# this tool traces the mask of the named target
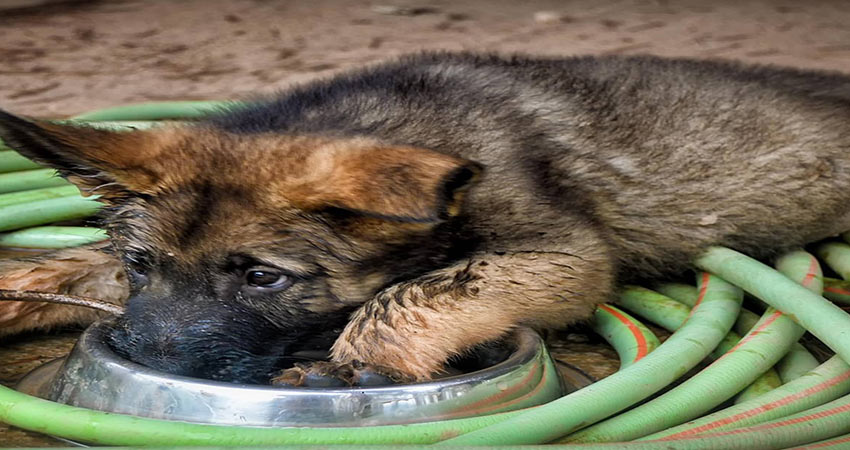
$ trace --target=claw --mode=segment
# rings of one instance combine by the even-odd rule
[[[317,362],[309,364],[297,364],[293,367],[285,370],[272,379],[272,384],[277,386],[298,387],[327,388],[353,386],[379,386],[395,384],[399,382],[413,381],[411,378],[393,369],[369,365],[355,361],[351,363]]]
[[[302,386],[313,388],[327,388],[346,387],[349,385],[342,379],[331,376],[319,374],[308,374],[305,378]]]

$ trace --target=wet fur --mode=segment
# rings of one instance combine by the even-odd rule
[[[337,335],[332,360],[342,365],[355,361],[394,368],[412,378],[427,379],[450,357],[521,324],[558,328],[588,317],[597,304],[610,298],[617,282],[680,273],[707,245],[726,245],[762,258],[850,228],[850,76],[717,62],[637,57],[592,57],[542,59],[438,53],[423,54],[305,85],[274,98],[236,107],[198,125],[121,134],[84,131],[0,117],[0,136],[23,153],[56,167],[83,188],[103,194],[110,207],[106,219],[116,250],[125,264],[146,266],[150,273],[132,291],[116,346],[138,361],[176,373],[240,381],[261,379],[288,365],[285,355]],[[295,280],[291,288],[274,295],[247,295],[238,274],[257,262],[285,270]],[[68,271],[86,272],[85,264]]]

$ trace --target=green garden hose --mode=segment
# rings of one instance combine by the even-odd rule
[[[128,446],[157,446],[206,445],[231,446],[356,444],[366,445],[385,444],[430,444],[446,438],[502,422],[506,419],[520,415],[521,411],[469,418],[419,424],[372,427],[330,428],[271,428],[210,425],[152,419],[104,412],[69,406],[40,399],[0,386],[0,421],[29,430],[77,441],[93,444]]]
[[[783,356],[794,342],[802,336],[803,330],[777,310],[769,309],[753,330],[734,347],[708,367],[665,394],[636,408],[567,437],[563,442],[611,442],[632,440],[653,432],[663,430],[704,414],[731,397],[753,382]]]
[[[804,375],[818,366],[818,361],[801,343],[794,343],[788,354],[779,361],[774,368],[780,378],[782,384],[792,381]]]
[[[679,328],[687,318],[690,308],[685,305],[659,293],[640,287],[627,287],[618,298],[618,304],[640,316],[672,332]],[[751,392],[753,396],[757,396],[782,384],[774,370],[768,370],[742,391],[742,393]],[[740,335],[730,331],[718,345],[716,349],[709,355],[709,359],[716,360],[735,347],[741,339]],[[742,308],[741,314],[745,313]],[[740,322],[740,317],[736,324]],[[753,327],[748,327],[746,331]]]
[[[35,201],[23,204],[16,204],[0,207],[0,231],[4,231],[55,222],[82,218],[90,216],[100,210],[102,205],[91,197],[85,198],[78,196],[69,196]]]
[[[205,444],[228,445],[313,444],[379,444],[430,443],[499,422],[520,414],[518,411],[471,418],[419,424],[355,428],[260,428],[205,425],[149,419],[100,412],[62,405],[35,398],[0,387],[0,419],[16,426],[85,442],[124,445],[192,445]],[[605,324],[602,328],[618,336],[616,348],[630,353],[625,359],[639,357],[632,350],[640,346],[640,333],[631,333],[636,329],[648,329],[636,320],[622,320],[627,314],[620,312],[623,318],[615,314],[602,314],[599,320]],[[655,337],[650,333],[645,339],[651,340]]]
[[[734,398],[735,403],[745,402],[774,389],[789,381],[797,378],[818,366],[818,360],[799,343],[794,343],[788,352],[775,366],[776,371],[770,371],[756,381],[747,389]],[[777,270],[816,294],[821,296],[823,289],[823,276],[817,258],[803,251],[793,251],[784,255],[777,260],[776,265]],[[753,314],[743,309],[736,326],[743,319],[749,319],[748,315],[752,317],[753,322],[758,319]],[[755,325],[746,324],[748,329]]]
[[[826,277],[824,279],[824,297],[834,302],[844,306],[850,306],[850,282]]]
[[[667,443],[672,448],[684,450],[691,449],[739,449],[743,450],[778,449],[828,438],[850,432],[850,396],[845,396],[826,404],[775,420],[748,427],[691,436],[642,442],[660,448],[659,444]],[[632,443],[623,448],[632,448]]]
[[[838,445],[847,439],[846,433],[850,432],[850,396],[845,396],[826,404],[775,420],[747,427],[710,433],[647,441],[582,445],[581,448],[594,449],[658,450],[663,449],[692,450],[712,450],[716,449],[737,450],[767,450],[787,447],[825,439]],[[169,433],[157,435],[153,430],[127,428],[125,432],[125,439],[143,443],[136,445],[158,445],[159,438]],[[302,444],[287,440],[285,445],[276,445],[275,448],[284,449],[290,448],[301,450],[310,449],[327,450],[327,446],[301,439],[293,440],[308,443]],[[335,450],[373,449],[376,447],[366,444],[344,445],[334,446]],[[422,445],[390,445],[379,447],[384,450],[397,449],[427,449]],[[95,429],[103,424],[97,421],[90,423],[84,421],[89,417],[81,417],[80,423],[71,424],[82,427],[91,426]],[[266,441],[262,439],[241,439],[242,445],[262,445]],[[174,440],[165,441],[171,445],[185,445],[186,440],[176,436]],[[275,429],[229,427],[247,434],[248,430],[258,431]],[[136,433],[149,433],[155,439],[142,442]],[[549,446],[552,450],[569,449],[575,447],[568,445]],[[501,448],[508,450],[515,449],[519,450],[527,447],[506,446]],[[290,430],[316,430],[307,428]],[[355,428],[351,431],[364,430],[363,428]],[[414,438],[404,442],[416,442]]]
[[[620,371],[638,361],[657,348],[661,343],[651,330],[634,318],[619,309],[607,304],[601,304],[594,313],[593,324],[593,330],[607,341],[617,352],[620,359]]]
[[[395,426],[328,429],[295,429],[291,428],[265,429],[243,428],[244,433],[238,433],[239,427],[205,425],[147,419],[88,410],[61,405],[31,397],[0,387],[0,418],[7,422],[24,428],[86,442],[128,445],[196,445],[204,443],[223,445],[267,445],[285,442],[289,444],[332,443],[366,443],[375,444],[398,443],[430,443],[505,420],[518,414],[514,412],[440,422]],[[615,308],[605,305],[603,313],[597,315],[596,327],[607,334],[618,351],[625,352],[621,359],[630,362],[641,359],[657,345],[657,339],[643,324]],[[73,417],[76,421],[68,421],[67,417]],[[7,420],[8,415],[12,415],[15,419]]]
[[[807,374],[766,394],[762,397],[738,404],[706,416],[644,437],[638,440],[650,440],[671,437],[679,437],[742,427],[777,419],[811,408],[816,407],[850,393],[850,367],[838,357],[833,357]]]
[[[763,395],[781,386],[782,384],[782,379],[775,370],[771,369],[760,376],[743,390],[733,397],[733,402],[736,404],[748,401]]]
[[[850,245],[842,242],[830,242],[819,245],[816,249],[817,255],[831,268],[845,280],[850,280]]]
[[[813,255],[801,250],[786,253],[776,261],[776,269],[780,272],[817,295],[820,295],[824,288],[823,273],[817,260]]]
[[[767,393],[760,398],[756,398],[680,426],[667,429],[644,438],[648,439],[669,436],[682,436],[694,433],[758,423],[822,404],[850,391],[850,368],[838,358],[833,358],[830,362],[815,368],[802,379]],[[786,254],[778,260],[777,267],[787,276],[816,293],[823,284],[813,282],[820,273],[819,265],[812,255],[801,251]],[[802,371],[803,365],[792,369]],[[806,351],[808,357],[814,358]],[[804,365],[808,367],[808,359]]]
[[[824,287],[823,273],[817,260],[813,255],[803,251],[794,251],[786,254],[779,258],[776,263],[777,270],[811,291],[818,295],[822,295]],[[802,376],[817,367],[820,363],[801,343],[794,343],[787,355],[780,360],[775,367],[782,383],[787,383]],[[748,399],[739,397],[735,401],[742,401]]]
[[[710,247],[696,262],[697,266],[705,270],[715,273],[777,309],[784,312],[838,354],[844,361],[850,361],[850,316],[835,305],[754,259],[730,249],[719,247]]]
[[[206,425],[141,418],[82,409],[45,401],[0,386],[0,420],[23,428],[91,443],[146,446],[155,445],[313,445],[344,444],[339,450],[379,444],[500,445],[548,442],[580,429],[571,439],[603,434],[611,422],[652,420],[646,410],[670,404],[679,414],[674,423],[684,421],[688,404],[704,408],[718,399],[691,389],[695,385],[714,386],[715,379],[733,375],[738,384],[716,382],[725,393],[740,388],[752,374],[766,368],[790,346],[790,352],[774,366],[786,385],[770,390],[780,382],[775,372],[769,371],[735,400],[767,393],[713,414],[642,438],[639,442],[595,444],[581,448],[690,449],[738,448],[751,449],[787,447],[823,439],[822,446],[837,446],[850,442],[850,428],[850,367],[845,362],[850,354],[850,316],[816,295],[822,282],[825,296],[850,307],[850,283],[821,277],[815,258],[798,251],[779,260],[778,268],[816,293],[809,292],[773,270],[726,248],[711,248],[697,264],[748,291],[792,317],[839,354],[820,366],[811,354],[795,341],[801,330],[782,315],[769,310],[736,350],[721,359],[724,350],[735,345],[735,334],[723,337],[733,325],[739,335],[749,333],[759,316],[744,310],[735,320],[741,300],[737,289],[715,276],[703,275],[709,282],[696,287],[669,283],[657,288],[671,299],[639,288],[627,289],[618,303],[626,306],[630,295],[654,296],[639,314],[673,331],[685,322],[664,344],[657,346],[657,338],[637,320],[610,305],[602,305],[595,315],[595,330],[611,341],[621,358],[621,372],[546,405],[508,413],[420,424],[355,428],[267,428]],[[76,188],[0,144],[0,231],[90,215],[100,207],[96,201],[80,197]],[[110,128],[148,128],[158,120],[200,118],[233,102],[176,102],[136,105],[97,111],[71,118],[89,125]],[[0,234],[0,245],[52,247],[70,246],[105,238],[104,232],[93,228],[65,227],[40,227]],[[638,402],[665,387],[709,354],[721,360],[673,390],[629,412],[589,428],[584,428]],[[834,242],[818,247],[818,253],[831,268],[844,277],[850,276],[850,245]],[[776,342],[761,366],[742,367],[739,374],[721,369],[761,342]],[[650,432],[657,427],[640,429],[639,436]],[[24,210],[39,209],[41,214],[30,214]]]
[[[429,443],[498,423],[504,423],[543,409],[549,409],[566,399],[583,408],[575,411],[567,404],[572,416],[579,418],[598,410],[597,403],[608,409],[613,402],[621,409],[628,405],[616,399],[625,389],[631,393],[630,398],[642,398],[662,387],[686,371],[706,354],[732,325],[740,300],[739,291],[713,276],[705,298],[684,327],[641,361],[601,381],[550,404],[524,411],[442,422],[396,426],[353,428],[262,428],[204,425],[139,418],[76,408],[30,397],[5,388],[0,388],[0,419],[15,426],[84,442],[121,445],[195,445],[204,444],[227,445],[317,444],[369,443]],[[655,373],[669,374],[664,381],[650,375]]]
[[[792,448],[787,450],[803,450],[826,449],[841,449],[850,447],[850,434],[846,434],[840,436],[809,444]]]
[[[177,102],[159,102],[145,103],[102,109],[74,116],[74,120],[95,121],[141,121],[175,119],[200,119],[228,105],[238,105],[238,102],[206,101],[179,101]]]
[[[106,232],[100,229],[91,227],[49,226],[36,227],[0,234],[0,247],[27,248],[62,248],[73,247],[98,242],[108,239]]]
[[[742,297],[739,289],[714,276],[704,274],[700,276],[701,288],[704,294],[685,324],[653,352],[640,361],[621,371],[576,392],[495,425],[465,434],[442,442],[437,445],[497,445],[546,443],[612,415],[642,400],[668,385],[691,369],[713,350],[730,329],[739,310]]]
[[[818,360],[804,347],[798,343],[794,343],[787,355],[776,364],[775,370],[782,383],[786,383],[804,374],[818,366]],[[805,252],[793,252],[792,254],[798,256],[784,256],[777,261],[777,266],[782,267],[786,270],[793,270],[787,265],[798,265],[797,272],[803,277],[797,281],[818,293],[817,289],[822,285],[825,293],[830,279],[822,277],[822,273],[816,260]],[[679,283],[664,283],[654,288],[660,293],[691,306],[695,301],[698,294],[696,287]],[[743,308],[733,328],[738,334],[746,334],[755,324],[759,319],[759,315]],[[745,394],[758,392],[771,387],[778,387],[775,380],[761,388],[753,389],[749,388],[736,398],[736,401],[745,401],[750,397]],[[772,374],[767,373],[767,377],[774,378]],[[850,290],[846,299],[850,300]]]
[[[691,312],[690,307],[663,294],[638,286],[626,286],[616,300],[617,304],[643,318],[673,333],[684,324]],[[738,340],[729,340],[729,345],[734,345]]]
[[[34,189],[2,194],[0,194],[0,207],[11,205],[30,203],[35,201],[74,196],[80,196],[78,188],[72,185],[63,185],[63,186]]]
[[[627,450],[718,450],[769,450],[785,448],[819,440],[833,438],[828,441],[840,444],[850,439],[845,434],[850,432],[850,395],[816,408],[810,409],[794,415],[750,427],[667,440],[663,440],[582,445],[578,447],[567,445],[555,445],[545,447],[552,450],[566,450],[577,448],[592,450],[620,449]],[[427,446],[408,445],[380,447],[383,450],[427,450]],[[362,445],[333,446],[333,450],[374,450],[375,447]],[[276,446],[277,449],[307,450],[327,450],[327,447],[315,446]],[[498,447],[503,450],[527,450],[529,447],[508,445]],[[472,449],[484,447],[465,447]]]
[[[65,180],[57,176],[55,170],[51,169],[35,169],[19,172],[13,172],[0,174],[0,194],[25,190],[43,188],[57,186],[69,186],[70,184]]]
[[[664,283],[659,285],[655,286],[654,290],[659,293],[686,305],[691,307],[695,304],[699,294],[698,289],[694,286],[681,283]]]
[[[13,172],[42,168],[41,166],[22,156],[16,152],[9,150],[5,151],[0,151],[0,173]]]

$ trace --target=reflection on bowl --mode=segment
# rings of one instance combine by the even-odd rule
[[[539,335],[530,329],[520,328],[504,342],[511,352],[503,361],[481,370],[428,382],[392,386],[339,388],[282,388],[266,386],[232,384],[170,375],[150,369],[119,357],[104,342],[112,321],[97,322],[86,330],[68,357],[45,365],[29,374],[18,386],[19,391],[73,406],[145,417],[203,423],[255,426],[355,426],[401,424],[466,417],[519,409],[546,403],[564,394],[565,387]]]

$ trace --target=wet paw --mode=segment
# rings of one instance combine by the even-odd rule
[[[292,368],[284,370],[272,379],[272,384],[277,386],[323,388],[358,386],[380,386],[413,381],[411,377],[391,368],[369,365],[355,361],[350,363],[316,362],[309,364],[297,364]]]

